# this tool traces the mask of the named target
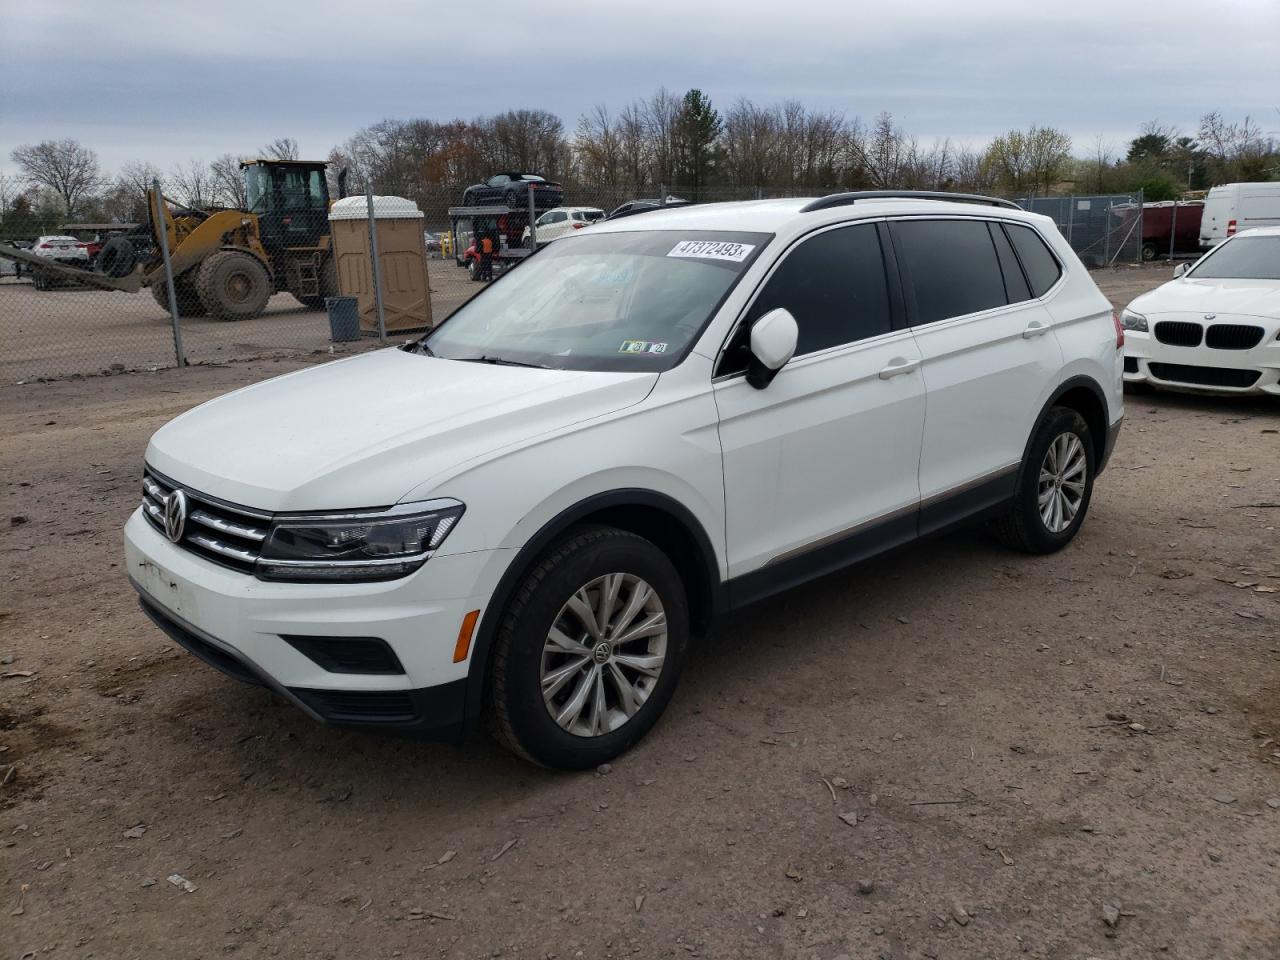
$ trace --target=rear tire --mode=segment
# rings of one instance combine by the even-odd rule
[[[198,294],[193,279],[196,269],[193,269],[175,278],[174,283],[179,312],[179,316],[192,318],[205,316],[207,312]],[[167,284],[162,281],[151,286],[150,291],[156,303],[168,315],[170,310],[167,288]]]
[[[195,270],[195,287],[200,300],[210,317],[218,320],[233,321],[248,319],[261,315],[272,292],[270,278],[262,263],[249,254],[236,251],[221,251],[208,256]]]
[[[546,767],[567,770],[590,768],[624,753],[653,727],[672,697],[687,650],[689,619],[684,585],[668,557],[651,542],[615,527],[583,527],[549,549],[522,581],[505,609],[495,639],[487,699],[488,718],[494,737],[519,756]]]
[[[1053,407],[1045,415],[1034,432],[1020,476],[1017,490],[1009,513],[996,522],[997,535],[1006,545],[1026,552],[1044,554],[1058,551],[1073,539],[1085,518],[1090,503],[1095,471],[1095,450],[1090,428],[1077,411],[1063,407]]]
[[[1154,242],[1143,242],[1141,249],[1141,257],[1144,262],[1150,262],[1156,259],[1159,252]]]

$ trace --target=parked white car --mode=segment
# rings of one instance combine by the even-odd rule
[[[70,236],[51,235],[38,237],[29,251],[38,256],[65,263],[83,265],[89,262],[88,244]]]
[[[1002,201],[948,202],[935,195],[854,195],[703,205],[636,214],[563,239],[501,278],[417,342],[293,373],[207,402],[159,429],[147,447],[143,502],[125,526],[126,568],[151,619],[191,653],[239,679],[265,684],[318,720],[358,727],[458,734],[482,718],[517,754],[553,768],[587,768],[620,754],[652,727],[671,699],[691,639],[727,613],[896,546],[964,522],[991,519],[1006,542],[1036,554],[1063,548],[1079,529],[1122,422],[1122,332],[1110,306],[1052,222]]]
[[[602,209],[591,207],[558,207],[546,212],[535,221],[538,245],[541,245],[568,235],[591,224],[604,219],[605,213]],[[527,242],[530,232],[529,228],[525,227],[521,239]]]
[[[1121,315],[1126,332],[1125,382],[1223,392],[1280,395],[1280,227],[1268,227],[1235,234],[1190,266],[1182,263],[1175,271],[1175,279],[1132,301]]]
[[[1201,249],[1209,249],[1237,234],[1256,227],[1280,226],[1280,182],[1247,182],[1221,185],[1210,189],[1206,198],[1201,221],[1199,242]]]

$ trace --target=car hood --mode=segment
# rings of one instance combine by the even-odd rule
[[[1130,309],[1145,315],[1156,315],[1168,313],[1215,313],[1223,316],[1234,315],[1270,318],[1280,317],[1280,282],[1238,279],[1204,279],[1187,278],[1173,281],[1137,298],[1129,305]]]
[[[179,483],[237,504],[270,511],[349,509],[390,505],[434,477],[465,462],[640,402],[651,390],[659,374],[559,371],[444,360],[391,349],[303,370],[236,391],[195,408],[172,421],[154,434],[146,452],[149,466]]]

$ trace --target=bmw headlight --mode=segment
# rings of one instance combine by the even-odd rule
[[[359,582],[389,580],[404,576],[421,567],[446,538],[464,512],[464,505],[454,500],[436,500],[423,503],[403,505],[381,512],[348,512],[290,517],[277,515],[263,544],[255,572],[259,579],[274,581],[313,582]]]
[[[1126,330],[1145,333],[1148,332],[1148,322],[1145,316],[1132,311],[1128,309],[1124,309],[1121,314],[1122,327]]]

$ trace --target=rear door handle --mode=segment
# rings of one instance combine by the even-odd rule
[[[911,360],[901,357],[895,357],[890,361],[888,365],[879,372],[879,378],[883,380],[887,380],[900,375],[910,373],[917,369],[920,365],[920,359]]]
[[[1022,333],[1023,339],[1030,339],[1043,335],[1049,331],[1049,326],[1033,319],[1027,326]]]

